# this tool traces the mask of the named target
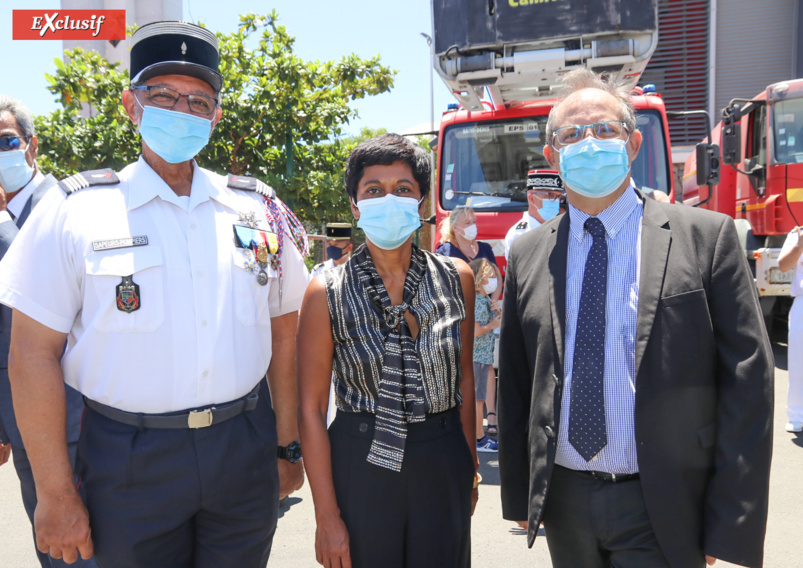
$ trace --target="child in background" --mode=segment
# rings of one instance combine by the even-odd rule
[[[497,289],[498,281],[493,267],[487,259],[481,258],[472,261],[469,265],[474,273],[476,294],[475,314],[474,350],[473,354],[476,395],[477,415],[476,435],[478,452],[498,452],[498,444],[496,440],[486,435],[483,428],[483,406],[486,398],[489,370],[493,363],[494,337],[493,331],[501,325],[501,313],[491,310],[491,300],[490,295]]]

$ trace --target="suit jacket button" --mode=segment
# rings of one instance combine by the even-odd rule
[[[368,424],[366,423],[361,423],[359,426],[359,431],[363,433],[366,433],[368,430]]]
[[[554,438],[554,432],[552,427],[550,426],[545,426],[544,430],[548,438]]]

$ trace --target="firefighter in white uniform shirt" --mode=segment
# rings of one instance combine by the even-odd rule
[[[548,220],[556,216],[565,209],[565,191],[559,173],[552,170],[530,170],[528,174],[526,187],[527,193],[528,210],[523,214],[522,219],[510,228],[505,238],[505,259],[507,260],[513,240],[539,226]]]
[[[69,177],[44,197],[0,264],[0,300],[14,309],[10,367],[15,406],[37,486],[36,532],[38,548],[68,562],[95,554],[101,567],[265,567],[276,525],[279,497],[299,488],[304,481],[298,441],[295,348],[297,313],[309,278],[303,260],[307,245],[301,225],[268,187],[253,178],[215,175],[193,161],[221,117],[217,38],[205,29],[181,22],[159,22],[140,27],[131,38],[131,88],[123,92],[123,105],[143,138],[141,158],[121,171],[101,170]],[[86,398],[76,469],[80,482],[76,489],[65,443],[63,379]]]
[[[787,395],[787,411],[788,421],[785,427],[786,432],[797,433],[803,431],[803,350],[801,346],[803,342],[803,237],[803,227],[795,227],[788,235],[782,247],[778,260],[779,268],[785,272],[794,270],[791,288],[791,295],[795,298],[788,316],[788,371],[789,383]]]

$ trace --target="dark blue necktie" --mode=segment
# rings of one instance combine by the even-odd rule
[[[593,236],[593,243],[586,260],[575,339],[575,347],[572,372],[571,397],[569,424],[569,442],[587,462],[602,450],[607,443],[604,397],[605,334],[606,316],[606,298],[608,255],[604,225],[597,217],[589,217],[585,223],[585,229]]]

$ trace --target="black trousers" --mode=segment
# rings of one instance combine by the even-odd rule
[[[97,564],[103,568],[217,568],[221,567],[264,568],[268,559],[278,515],[277,433],[267,385],[263,379],[256,408],[224,422],[200,429],[140,429],[108,419],[87,407],[83,418],[78,453],[79,490],[88,508]]]
[[[353,568],[466,568],[470,566],[470,537],[471,497],[474,467],[460,421],[457,409],[431,416],[424,422],[409,425],[402,471],[396,472],[366,462],[374,430],[374,416],[370,414],[338,412],[329,430],[332,452],[333,477],[338,505],[349,534]]]
[[[553,471],[543,517],[543,522],[550,554],[554,568],[670,568],[656,540],[642,496],[640,480],[634,480],[615,483],[597,480],[585,474],[555,465]]]

